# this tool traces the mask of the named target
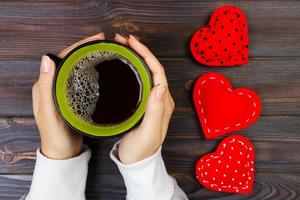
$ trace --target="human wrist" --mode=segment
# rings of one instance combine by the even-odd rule
[[[152,155],[144,159],[134,163],[130,164],[125,164],[118,159],[119,143],[116,143],[110,153],[110,157],[117,165],[123,177],[127,190],[127,198],[130,199],[164,199],[171,199],[171,197],[174,193],[174,181],[169,175],[166,170],[161,154],[161,147]],[[147,195],[145,196],[145,192]]]
[[[56,147],[42,143],[41,145],[40,152],[46,157],[52,159],[59,160],[63,160],[73,158],[78,156],[82,152],[83,146],[82,144],[67,148],[63,147],[65,148]]]
[[[121,142],[118,149],[118,158],[123,164],[128,165],[135,163],[148,158],[155,154],[160,147],[161,145],[156,146],[152,146],[148,148],[144,147],[143,149],[139,148],[129,150],[124,147]]]

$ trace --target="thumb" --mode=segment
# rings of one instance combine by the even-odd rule
[[[167,90],[167,86],[165,85],[158,85],[153,88],[149,96],[148,101],[146,107],[144,118],[142,124],[141,124],[143,128],[150,129],[148,130],[155,131],[152,129],[161,129],[161,124],[163,120],[164,110]]]
[[[55,71],[55,69],[56,67],[54,62],[47,56],[43,56],[42,59],[40,69],[40,74],[38,82],[39,90],[40,97],[41,103],[46,103],[46,104],[51,101],[52,101],[52,88]]]

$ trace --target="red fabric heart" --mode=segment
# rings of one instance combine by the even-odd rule
[[[209,189],[222,192],[237,193],[251,193],[254,180],[254,148],[251,142],[247,139],[239,135],[232,135],[222,140],[217,149],[216,152],[205,155],[199,159],[196,165],[196,175],[199,182],[205,187]]]
[[[248,36],[248,27],[246,17],[240,8],[229,6],[223,6],[215,11],[212,16],[210,20],[209,25],[204,27],[197,30],[192,37],[190,44],[191,53],[196,60],[201,63],[205,65],[212,66],[235,66],[249,63],[248,62],[248,45],[249,41]]]
[[[214,138],[227,133],[243,129],[254,123],[256,119],[260,116],[261,110],[261,106],[260,99],[254,91],[244,88],[233,89],[229,81],[221,74],[210,72],[199,77],[194,86],[193,95],[194,104],[206,139]]]

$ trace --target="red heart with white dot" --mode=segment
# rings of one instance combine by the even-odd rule
[[[194,86],[193,97],[195,108],[201,124],[204,135],[207,139],[215,138],[221,135],[246,128],[256,121],[256,119],[260,116],[261,110],[261,104],[258,95],[250,89],[244,88],[233,89],[226,77],[218,73],[211,72],[205,74],[198,78]]]
[[[220,8],[215,11],[212,16],[210,20],[209,25],[199,29],[193,34],[190,44],[190,49],[193,56],[197,61],[205,65],[212,66],[236,66],[248,63],[248,45],[249,41],[248,36],[248,27],[246,17],[240,8],[227,5]]]
[[[238,135],[233,135],[228,137],[221,141],[217,148],[216,152],[205,155],[199,159],[196,165],[196,175],[199,182],[205,187],[212,190],[221,192],[238,193],[244,194],[252,192],[252,188],[254,181],[254,148],[251,142],[246,138],[242,136]]]

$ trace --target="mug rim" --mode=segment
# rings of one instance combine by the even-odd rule
[[[56,108],[60,116],[65,123],[72,129],[84,135],[91,137],[97,137],[95,138],[103,137],[114,136],[128,131],[134,128],[140,123],[143,118],[145,110],[145,105],[141,109],[142,114],[136,118],[135,122],[128,126],[128,127],[115,132],[112,131],[114,126],[107,125],[109,126],[94,125],[90,124],[93,128],[102,128],[106,127],[107,129],[105,134],[88,133],[88,131],[81,130],[70,123],[68,119],[65,118],[61,110],[59,105],[59,101],[57,97],[57,80],[60,72],[64,64],[71,55],[84,47],[92,45],[97,44],[105,43],[123,47],[128,51],[133,54],[134,57],[142,64],[139,66],[144,68],[148,83],[144,83],[141,79],[142,94],[142,98],[137,108],[133,114],[128,118],[122,122],[121,122],[116,125],[121,124],[125,121],[130,121],[137,111],[141,105],[143,98],[146,98],[146,103],[150,93],[153,83],[151,74],[145,62],[138,53],[129,47],[125,45],[115,41],[109,40],[94,40],[82,44],[76,47],[66,54],[61,60],[57,67],[53,81],[53,85],[52,89],[54,102]],[[83,123],[87,124],[83,119],[78,117],[74,112],[73,114]],[[149,85],[149,91],[144,91],[147,85]],[[139,76],[141,76],[141,72],[137,69]],[[99,49],[95,49],[96,50],[102,51]],[[146,97],[144,96],[146,93]],[[128,59],[127,57],[124,58]],[[83,129],[85,128],[80,127]],[[77,59],[80,60],[80,58]]]

